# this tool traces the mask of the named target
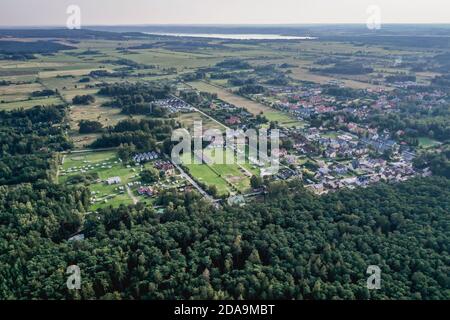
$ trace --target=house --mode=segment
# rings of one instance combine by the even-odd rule
[[[236,195],[238,196],[229,197],[227,201],[228,205],[233,206],[244,206],[246,202],[244,196],[240,195]]]
[[[85,239],[85,238],[84,234],[79,234],[77,235],[76,235],[68,239],[69,242],[77,241],[81,241]]]
[[[135,154],[133,157],[133,161],[136,163],[142,163],[158,159],[159,157],[158,153],[153,151],[154,152],[147,152]]]
[[[106,183],[109,185],[120,184],[121,182],[121,178],[116,176],[117,177],[113,177],[106,179]]]
[[[138,190],[139,195],[145,195],[151,197],[155,194],[154,190],[152,188],[148,187],[142,187],[138,189]]]
[[[242,123],[241,122],[240,118],[236,116],[230,116],[226,121],[225,119],[226,124],[230,125],[234,125]]]
[[[164,171],[165,175],[169,176],[175,174],[175,168],[172,163],[171,163],[167,161],[157,161],[154,165],[155,168],[161,171]]]

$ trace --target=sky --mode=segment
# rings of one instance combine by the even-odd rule
[[[65,26],[69,16],[66,11],[69,5],[78,5],[81,11],[81,24],[86,26],[93,25],[124,25],[147,24],[306,24],[317,23],[322,24],[331,23],[366,23],[370,14],[366,10],[373,4],[380,8],[381,23],[450,23],[450,0],[125,0],[0,0],[0,26]]]

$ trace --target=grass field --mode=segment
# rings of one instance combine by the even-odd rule
[[[219,195],[234,194],[238,192],[245,193],[250,190],[250,177],[253,175],[259,175],[259,169],[255,167],[247,161],[242,164],[238,164],[235,156],[233,152],[229,150],[222,152],[222,157],[215,151],[219,149],[208,148],[204,150],[204,155],[207,163],[197,164],[196,165],[192,159],[191,164],[186,164],[191,155],[184,154],[182,160],[184,164],[188,169],[191,175],[195,176],[198,181],[204,183],[209,186],[215,185],[218,189]],[[230,164],[226,159],[232,159]]]
[[[235,188],[241,192],[245,192],[249,190],[250,186],[250,178],[244,169],[237,163],[236,158],[234,154],[231,150],[222,151],[222,153],[218,153],[216,153],[218,149],[207,148],[209,149],[204,150],[204,155],[210,159],[216,159],[220,161],[214,161],[222,164],[214,164],[210,165],[211,168],[230,184],[232,184]],[[226,159],[231,159],[233,160],[229,165]],[[216,156],[221,154],[224,157]]]
[[[26,109],[31,108],[35,106],[45,106],[62,104],[64,102],[58,97],[48,97],[50,98],[35,99],[31,99],[15,101],[12,102],[0,103],[0,110],[10,110],[22,108]]]
[[[224,130],[224,128],[217,123],[213,121],[209,118],[197,112],[194,112],[190,113],[183,113],[179,115],[176,119],[187,129],[193,131],[194,121],[200,121],[202,122],[203,130],[214,129]]]
[[[439,141],[434,140],[430,138],[425,137],[421,137],[417,140],[419,140],[419,146],[422,148],[426,149],[431,148],[437,146],[441,144]]]
[[[183,164],[196,179],[197,181],[205,184],[209,186],[216,186],[219,195],[225,195],[233,192],[232,188],[228,184],[225,179],[221,177],[209,166],[205,164],[195,164],[193,160],[193,156],[190,154],[183,154],[182,159]],[[188,162],[192,162],[189,165]]]
[[[84,171],[88,173],[97,173],[99,177],[102,181],[110,177],[119,176],[124,184],[131,182],[136,174],[129,168],[124,168],[118,160],[115,151],[109,151],[105,152],[96,152],[66,155],[60,168],[59,183],[65,183],[69,177],[80,174]],[[110,206],[117,206],[121,204],[133,204],[133,199],[131,199],[125,190],[118,190],[118,185],[108,185],[103,182],[94,183],[89,186],[92,194],[97,200],[92,202],[91,210],[96,210],[103,207]]]

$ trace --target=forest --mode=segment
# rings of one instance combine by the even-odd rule
[[[97,139],[91,146],[93,148],[103,148],[118,147],[122,144],[131,144],[135,146],[137,150],[142,151],[154,150],[157,142],[170,139],[173,129],[177,128],[178,124],[173,120],[122,120],[113,127],[109,128],[109,131]]]
[[[152,102],[158,99],[163,99],[168,97],[170,92],[169,88],[161,88],[144,84],[114,84],[110,85],[107,85],[101,88],[98,93],[99,95],[111,97],[112,101],[106,103],[103,105],[122,109],[122,113],[130,115],[143,114],[154,115],[160,117],[166,115],[163,109],[152,105]]]
[[[80,225],[85,202],[85,190],[64,191],[59,187],[44,183],[16,188],[0,193],[1,230],[0,251],[1,276],[0,298],[79,299],[257,299],[449,299],[449,232],[450,180],[437,178],[415,179],[399,185],[380,185],[355,191],[344,191],[319,198],[304,190],[299,183],[276,183],[270,186],[267,198],[244,208],[226,207],[217,211],[193,193],[178,194],[169,190],[159,197],[169,206],[162,215],[142,205],[103,210],[85,217],[83,225],[84,241],[68,242],[65,238]],[[81,268],[83,283],[81,290],[68,291],[65,286],[65,268],[74,263]],[[368,291],[365,285],[367,265],[379,265],[382,271],[382,290]]]

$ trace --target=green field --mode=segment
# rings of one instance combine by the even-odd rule
[[[188,169],[190,174],[195,177],[197,181],[205,184],[209,186],[216,185],[219,195],[225,195],[232,191],[231,189],[225,180],[218,176],[208,165],[204,164],[194,164],[192,160],[190,165],[188,162],[191,155],[185,153],[182,158],[183,165]]]
[[[260,175],[260,169],[251,164],[247,160],[242,164],[238,164],[235,156],[232,151],[228,150],[223,152],[223,160],[216,156],[215,149],[207,148],[204,150],[205,160],[210,163],[194,164],[192,159],[191,164],[187,164],[188,159],[191,157],[187,154],[183,155],[182,161],[192,175],[200,182],[204,183],[209,186],[215,185],[219,191],[219,195],[225,195],[229,193],[234,194],[239,193],[247,193],[250,189],[250,177],[253,175]],[[226,158],[231,159],[232,163],[228,164]]]
[[[10,102],[4,103],[0,103],[0,110],[12,110],[22,108],[26,109],[31,108],[35,106],[43,106],[56,105],[63,104],[63,101],[58,97],[49,97],[51,98],[35,99],[30,99],[19,101]]]

